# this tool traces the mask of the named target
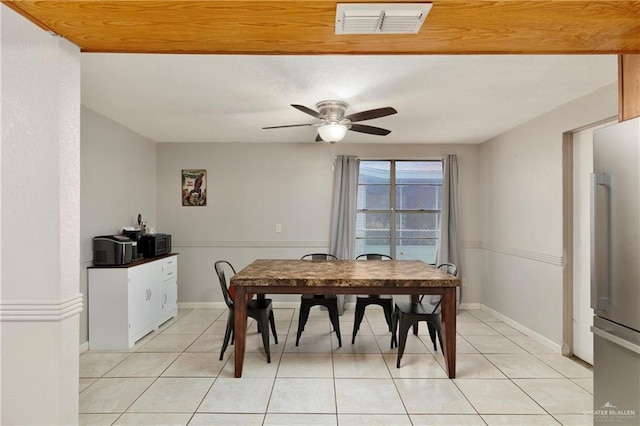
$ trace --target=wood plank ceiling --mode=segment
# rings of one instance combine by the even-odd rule
[[[226,0],[220,1],[188,0],[158,1],[143,0],[135,1],[23,1],[2,1],[41,27],[64,37],[77,45],[85,52],[190,53],[225,54],[602,54],[606,53],[629,54],[640,53],[640,1],[596,0],[554,0],[550,1],[522,0],[432,0],[433,7],[418,35],[334,35],[336,0]],[[404,3],[396,0],[386,0],[385,3]],[[360,3],[365,1],[356,0],[349,3]]]

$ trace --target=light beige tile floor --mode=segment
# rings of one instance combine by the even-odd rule
[[[79,424],[88,425],[307,425],[590,425],[593,386],[591,369],[558,353],[485,312],[477,310],[461,311],[458,316],[457,357],[457,378],[447,379],[442,354],[434,351],[426,327],[422,326],[417,337],[410,333],[400,369],[396,368],[397,349],[390,348],[390,334],[380,308],[370,307],[352,346],[353,311],[349,310],[340,318],[342,341],[341,348],[329,322],[327,312],[314,308],[297,347],[295,343],[297,327],[297,310],[275,309],[279,344],[271,340],[271,364],[267,363],[259,334],[253,321],[248,324],[247,350],[242,379],[234,379],[233,344],[219,360],[228,312],[218,309],[181,310],[179,316],[144,338],[128,351],[89,351],[80,356]]]

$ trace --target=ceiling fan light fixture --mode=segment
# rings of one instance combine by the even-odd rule
[[[330,123],[319,127],[318,132],[320,136],[324,141],[329,142],[338,142],[342,140],[345,136],[347,129],[345,125],[337,123]]]

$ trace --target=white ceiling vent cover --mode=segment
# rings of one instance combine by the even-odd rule
[[[417,34],[432,6],[432,3],[398,3],[388,4],[380,3],[378,4],[337,4],[335,28],[335,34]]]

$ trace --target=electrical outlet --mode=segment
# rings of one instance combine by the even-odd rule
[[[281,224],[276,224],[275,227],[275,231],[276,233],[280,233],[282,232],[282,228]]]

